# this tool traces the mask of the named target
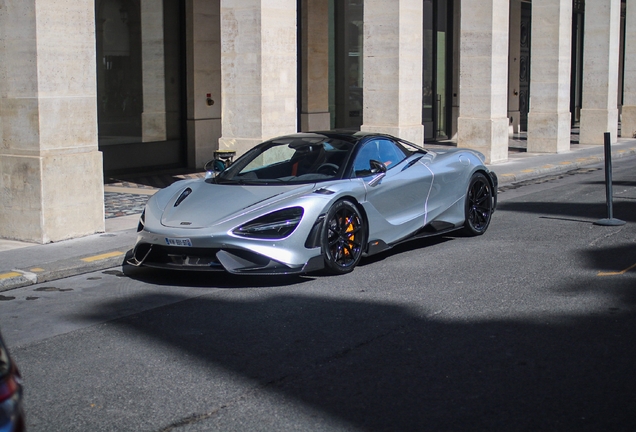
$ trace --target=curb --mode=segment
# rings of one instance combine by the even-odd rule
[[[111,250],[95,255],[88,255],[47,263],[40,266],[34,266],[29,268],[17,269],[0,273],[0,292],[22,287],[87,273],[119,266],[123,265],[127,252],[120,249],[115,250]]]
[[[518,182],[537,179],[545,176],[561,174],[588,166],[604,162],[604,155],[599,156],[591,156],[577,159],[573,161],[566,161],[556,164],[548,164],[535,168],[523,170],[516,173],[506,173],[498,174],[499,186],[506,186]],[[636,156],[636,147],[623,149],[612,152],[612,159],[619,159],[632,156]],[[494,166],[488,167],[492,170]]]

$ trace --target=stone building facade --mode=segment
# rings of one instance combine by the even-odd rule
[[[569,151],[571,126],[580,124],[580,144],[602,144],[606,130],[616,140],[621,119],[623,137],[636,135],[636,61],[630,55],[636,44],[636,0],[327,0],[0,0],[0,237],[44,243],[101,232],[104,228],[103,173],[145,171],[159,168],[200,167],[219,149],[231,149],[240,154],[266,138],[299,131],[345,128],[389,133],[419,143],[450,139],[486,154],[489,164],[507,160],[509,133],[527,130],[528,151],[554,153]]]

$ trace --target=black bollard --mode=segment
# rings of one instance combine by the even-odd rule
[[[604,135],[604,148],[605,170],[606,195],[607,211],[607,218],[598,220],[593,224],[604,226],[620,226],[625,224],[626,222],[613,217],[613,200],[612,177],[611,148],[611,134],[607,131]]]

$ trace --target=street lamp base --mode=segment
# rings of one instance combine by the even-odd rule
[[[594,225],[607,226],[621,226],[625,224],[626,224],[626,222],[622,220],[614,218],[604,218],[606,219],[601,219],[595,222],[594,221]]]

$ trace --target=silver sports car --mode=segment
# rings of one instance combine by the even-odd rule
[[[222,270],[237,274],[279,274],[306,273],[323,269],[336,274],[351,272],[363,256],[375,254],[408,240],[460,230],[471,236],[483,234],[487,229],[496,206],[497,176],[485,167],[483,155],[472,150],[451,148],[432,151],[395,137],[373,133],[334,132],[300,133],[276,138],[258,145],[229,165],[221,159],[211,161],[206,178],[181,181],[161,190],[149,199],[139,222],[138,237],[129,264],[161,268],[197,270]]]

